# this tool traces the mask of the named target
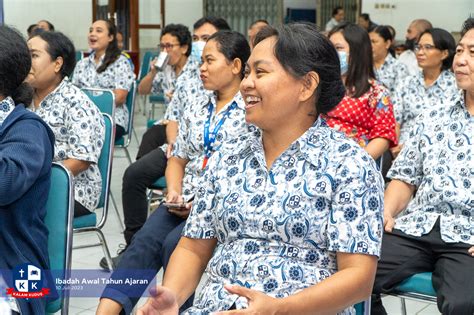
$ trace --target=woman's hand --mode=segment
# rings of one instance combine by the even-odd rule
[[[383,225],[384,223],[384,228],[385,232],[387,232],[391,233],[395,224],[395,220],[392,216],[392,215],[385,213],[384,216]]]
[[[392,155],[394,159],[397,157],[401,150],[403,146],[401,143],[400,145],[398,145],[390,149]]]
[[[166,200],[167,203],[184,204],[184,207],[174,208],[168,207],[168,212],[169,212],[183,219],[186,219],[189,215],[192,205],[192,201],[185,203],[181,194],[176,191],[172,190],[170,190],[167,195]]]
[[[174,146],[174,142],[170,142],[167,147],[166,154],[167,159],[169,159],[172,155],[173,148]]]
[[[181,193],[174,190],[169,190],[166,197],[166,202],[169,203],[183,203],[183,199]]]
[[[212,313],[214,315],[237,314],[275,314],[279,308],[280,299],[273,298],[261,292],[243,287],[235,285],[225,285],[225,289],[232,294],[236,294],[243,297],[247,298],[248,302],[248,309],[225,311]]]
[[[149,292],[151,296],[148,300],[146,304],[137,310],[137,315],[177,315],[179,311],[179,307],[177,303],[176,296],[172,291],[165,287],[161,286],[156,286],[155,288],[151,288]]]
[[[472,246],[468,251],[469,254],[474,257],[474,246]]]

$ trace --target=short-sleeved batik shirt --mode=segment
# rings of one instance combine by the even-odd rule
[[[409,75],[406,65],[400,62],[389,53],[386,57],[384,62],[379,69],[374,69],[377,81],[383,84],[389,91],[393,106],[395,107],[394,100],[393,96],[399,86]]]
[[[101,192],[101,186],[102,180],[97,163],[103,146],[105,134],[105,127],[102,115],[96,105],[77,87],[71,84],[66,77],[55,90],[45,97],[37,108],[32,104],[29,108],[41,117],[51,128],[55,136],[54,161],[59,162],[68,159],[75,159],[83,161],[92,162],[87,170],[80,173],[74,178],[75,200],[92,212],[97,207]]]
[[[387,176],[418,187],[415,196],[409,203],[406,209],[396,220],[395,228],[414,236],[419,236],[429,233],[438,219],[440,219],[441,238],[447,243],[462,242],[474,245],[474,116],[467,111],[463,98],[459,97],[457,101],[448,108],[433,108],[418,117],[408,139],[389,172]]]
[[[402,144],[407,141],[411,130],[416,123],[416,117],[425,112],[436,108],[441,109],[446,107],[453,103],[459,91],[456,84],[454,74],[448,70],[444,70],[430,87],[425,87],[423,72],[421,71],[416,75],[408,77],[402,82],[399,88],[394,95],[394,110],[397,123],[400,124],[400,137],[399,142]]]
[[[211,157],[183,233],[185,237],[203,239],[217,238],[217,246],[206,270],[208,279],[194,305],[186,314],[205,314],[219,310],[228,310],[234,303],[238,309],[245,307],[245,299],[230,294],[222,287],[226,284],[236,284],[257,290],[273,297],[286,297],[322,281],[338,271],[336,256],[337,252],[379,255],[382,235],[383,195],[383,181],[372,158],[354,142],[342,134],[328,127],[320,117],[315,124],[293,143],[277,158],[271,168],[267,169],[261,136],[252,133],[229,142]],[[340,314],[356,314],[351,306]]]
[[[97,69],[102,64],[104,57],[97,65],[94,60],[95,55],[93,52],[91,55],[77,63],[73,74],[72,83],[81,88],[100,88],[113,90],[117,89],[129,91],[135,78],[135,75],[126,57],[121,55],[101,73],[97,73]],[[114,122],[118,125],[122,127],[127,131],[129,119],[129,115],[128,110],[125,104],[115,107],[114,114]]]
[[[215,95],[202,97],[189,107],[180,121],[178,135],[173,152],[173,156],[188,160],[185,170],[185,177],[183,178],[182,191],[184,199],[187,200],[194,196],[203,173],[203,162],[205,154],[204,136],[205,124],[210,116],[208,133],[216,132],[215,141],[211,144],[213,152],[218,150],[222,144],[241,135],[255,130],[255,127],[248,125],[245,120],[245,104],[239,91],[234,97],[232,101],[225,105],[220,111],[216,113],[216,107],[217,99]],[[209,111],[210,105],[212,110],[209,116]],[[216,127],[221,123],[220,127]]]

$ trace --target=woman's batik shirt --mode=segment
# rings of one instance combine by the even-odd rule
[[[383,181],[372,158],[353,141],[330,128],[320,119],[277,158],[268,171],[261,136],[253,133],[224,144],[211,158],[198,191],[183,233],[185,237],[204,239],[218,238],[217,246],[206,270],[208,279],[192,308],[188,310],[189,315],[229,309],[235,302],[237,309],[245,307],[244,299],[231,295],[223,288],[224,284],[236,284],[257,290],[274,297],[282,298],[296,293],[322,281],[338,271],[336,256],[337,252],[366,254],[379,256],[382,235],[383,197]],[[355,314],[354,308],[350,307],[341,314]]]
[[[213,108],[210,121],[209,132],[213,132],[221,120],[223,124],[218,128],[212,148],[213,152],[219,149],[222,144],[241,135],[256,129],[245,122],[245,105],[240,92],[238,92],[230,103],[227,104],[216,114],[216,107],[217,99],[215,95],[202,97],[189,107],[180,121],[178,135],[173,152],[173,156],[188,160],[185,169],[185,174],[182,185],[182,192],[184,200],[189,200],[195,193],[199,186],[199,183],[203,173],[203,162],[205,154],[204,143],[204,129],[209,116],[209,103]]]
[[[447,243],[462,242],[474,245],[474,116],[467,111],[463,98],[459,97],[455,105],[450,104],[449,109],[441,108],[427,110],[418,117],[402,150],[389,172],[388,177],[416,186],[417,190],[415,195],[408,205],[405,211],[397,218],[395,227],[407,234],[415,236],[420,236],[430,232],[439,217],[440,219],[441,238]]]
[[[76,201],[92,212],[98,205],[101,192],[102,178],[97,164],[104,143],[105,131],[105,126],[102,115],[96,105],[77,87],[71,84],[66,77],[56,89],[43,99],[37,108],[33,104],[28,108],[39,115],[51,128],[55,136],[54,161],[59,162],[68,159],[73,159],[90,162],[88,169],[78,174],[74,179],[74,196]]]
[[[389,91],[393,106],[395,107],[393,96],[399,86],[409,75],[406,65],[400,62],[389,53],[388,53],[382,66],[378,69],[374,69],[377,81],[383,84]]]
[[[410,131],[416,123],[416,117],[421,114],[432,109],[441,109],[451,105],[456,97],[459,91],[456,84],[454,74],[450,71],[444,70],[430,87],[425,87],[423,72],[421,71],[416,75],[408,77],[402,83],[394,96],[394,110],[397,123],[400,124],[400,135],[399,142],[402,144],[409,140]]]
[[[102,63],[104,59],[104,55],[98,65],[94,60],[95,55],[93,52],[90,56],[78,62],[74,70],[72,81],[72,83],[81,88],[98,88],[114,90],[118,89],[125,90],[129,92],[133,82],[135,79],[135,75],[126,57],[121,55],[101,73],[97,73],[97,69]],[[114,122],[118,125],[122,127],[127,131],[129,119],[129,113],[126,104],[123,104],[114,108]]]

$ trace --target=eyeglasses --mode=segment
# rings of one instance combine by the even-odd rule
[[[420,52],[418,51],[422,50],[426,52],[430,51],[438,48],[433,45],[429,44],[419,45],[421,44],[415,44],[414,47],[414,51],[416,52]]]
[[[174,44],[166,43],[164,44],[159,44],[158,47],[161,51],[166,50],[164,49],[168,50],[172,49],[175,46],[182,46],[178,43],[179,44]]]

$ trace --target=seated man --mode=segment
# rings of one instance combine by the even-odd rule
[[[410,136],[388,175],[392,180],[385,193],[384,225],[386,233],[383,238],[381,258],[379,262],[373,293],[379,295],[372,299],[372,314],[386,314],[381,302],[379,294],[389,292],[403,280],[414,274],[422,272],[433,272],[432,280],[437,296],[438,309],[444,314],[474,314],[474,258],[470,256],[474,253],[474,191],[472,187],[474,164],[472,153],[474,149],[474,59],[472,52],[474,41],[474,18],[470,18],[465,23],[461,33],[462,37],[457,47],[453,65],[457,84],[464,92],[456,103],[448,108],[431,110],[419,116]],[[394,218],[405,209],[401,216]]]

